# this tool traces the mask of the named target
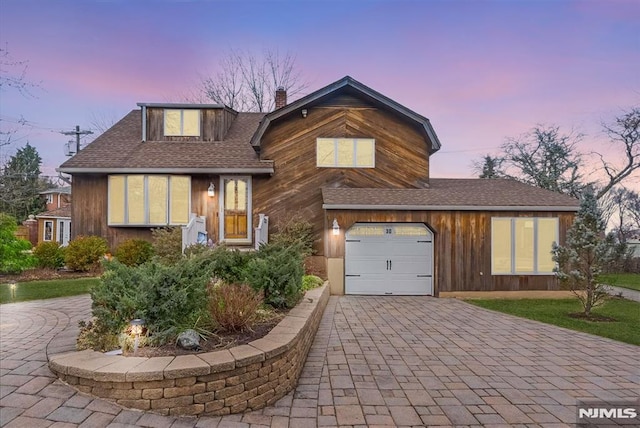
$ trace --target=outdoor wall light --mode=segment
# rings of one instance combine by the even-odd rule
[[[340,227],[338,223],[336,218],[334,218],[332,227],[333,233],[334,236],[338,236],[340,233]]]
[[[308,110],[306,109],[302,109],[301,112],[303,118],[306,118],[308,113]]]
[[[207,191],[209,197],[214,197],[215,195],[215,187],[213,183],[211,181]]]

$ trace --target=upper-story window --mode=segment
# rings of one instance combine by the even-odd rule
[[[164,136],[200,136],[200,110],[196,109],[164,109]]]
[[[317,167],[363,168],[371,168],[375,167],[375,139],[367,138],[317,138],[316,145],[317,163]]]
[[[53,202],[53,194],[47,194],[46,197],[46,203],[48,204],[52,204]]]

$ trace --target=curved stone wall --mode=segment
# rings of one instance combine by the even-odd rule
[[[134,357],[112,356],[93,351],[72,352],[50,356],[49,367],[63,381],[83,392],[114,401],[123,406],[168,415],[197,415],[202,414],[221,415],[257,409],[274,403],[295,387],[313,340],[329,297],[329,288],[327,282],[321,287],[308,291],[302,301],[286,315],[284,319],[265,336],[250,343],[225,350],[205,353],[163,357]]]

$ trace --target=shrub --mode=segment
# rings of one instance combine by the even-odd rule
[[[243,252],[236,249],[232,250],[224,246],[219,246],[209,253],[210,261],[212,265],[212,271],[214,276],[228,283],[236,283],[243,282],[246,276],[247,267],[249,262],[254,255],[252,252]]]
[[[56,269],[63,267],[64,263],[64,249],[56,242],[51,241],[47,242],[41,242],[34,248],[33,253],[37,261],[37,266],[41,268]]]
[[[168,227],[164,228],[160,228],[152,229],[153,242],[153,246],[157,259],[162,263],[168,265],[172,265],[177,263],[184,258],[182,251],[182,232],[180,227]]]
[[[119,340],[118,335],[109,332],[105,327],[105,326],[94,320],[87,323],[80,321],[79,324],[80,332],[76,344],[76,349],[79,350],[91,349],[97,351],[104,352],[113,350],[119,348]]]
[[[227,331],[243,331],[251,328],[255,322],[258,316],[257,310],[263,302],[262,293],[255,291],[246,284],[228,284],[221,281],[214,284],[210,284],[209,291],[209,307],[212,318],[216,322],[218,326]]]
[[[321,286],[324,282],[323,279],[317,276],[313,275],[304,275],[302,279],[302,283],[301,290],[303,291],[307,291],[314,288]]]
[[[65,250],[64,257],[65,263],[68,268],[77,271],[91,271],[99,268],[101,260],[108,251],[108,246],[105,239],[97,236],[79,236],[71,242]]]
[[[27,252],[32,248],[30,241],[17,238],[14,233],[17,229],[17,224],[15,218],[4,213],[0,213],[0,273],[16,274],[35,265],[35,258]]]
[[[292,307],[296,304],[301,295],[302,276],[304,272],[302,253],[297,245],[287,246],[282,244],[270,243],[260,247],[259,251],[249,261],[245,270],[246,282],[256,290],[263,290],[265,303],[277,308]]]
[[[152,244],[146,240],[138,239],[128,239],[118,246],[115,252],[115,256],[118,261],[128,266],[137,266],[150,260],[154,252]]]
[[[145,320],[147,329],[156,343],[164,343],[177,335],[178,326],[196,324],[199,319],[208,318],[207,303],[207,285],[211,276],[210,268],[200,260],[193,258],[179,264],[168,266],[154,260],[139,266],[129,267],[116,260],[105,264],[105,272],[99,284],[91,290],[93,315],[112,334],[120,334],[132,319],[141,318]]]
[[[277,232],[271,235],[271,242],[275,244],[286,246],[298,246],[302,252],[303,257],[309,256],[313,254],[314,235],[313,224],[304,218],[302,214],[298,213],[283,218],[276,227]]]

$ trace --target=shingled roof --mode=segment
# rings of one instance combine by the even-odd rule
[[[35,218],[56,218],[65,217],[70,218],[71,216],[71,206],[64,206],[59,208],[58,208],[38,214]]]
[[[190,142],[142,141],[141,110],[134,110],[73,157],[65,162],[59,167],[59,171],[67,173],[114,172],[161,172],[186,173],[221,173],[225,172],[266,173],[273,172],[273,161],[261,161],[249,142],[264,114],[260,113],[239,113],[235,119],[223,141]]]
[[[325,209],[420,210],[494,210],[541,211],[578,211],[579,201],[572,197],[532,186],[511,179],[429,179],[429,188],[419,189],[355,188],[322,188],[322,195]]]

